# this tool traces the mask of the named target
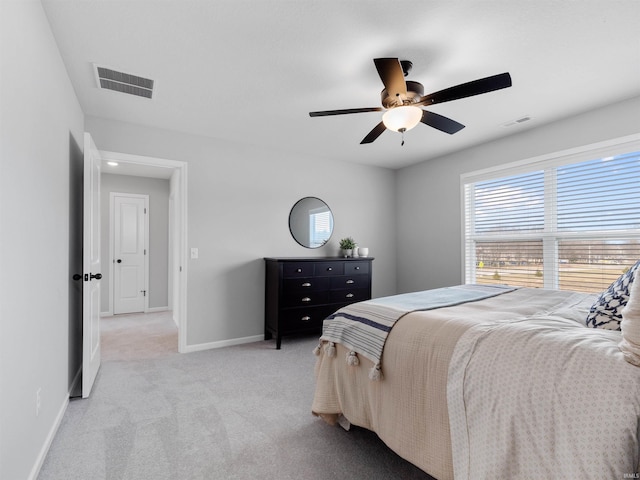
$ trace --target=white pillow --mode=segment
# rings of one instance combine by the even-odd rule
[[[623,339],[619,345],[620,350],[622,351],[626,360],[633,365],[640,366],[640,281],[638,281],[639,275],[636,275],[636,278],[629,288],[629,298],[626,305],[622,311],[622,317],[621,328]]]

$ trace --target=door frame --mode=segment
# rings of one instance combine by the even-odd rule
[[[181,161],[102,150],[100,152],[103,162],[112,161],[141,168],[144,173],[144,168],[149,168],[154,170],[165,169],[170,182],[170,191],[169,195],[173,206],[170,210],[170,236],[177,241],[169,251],[171,270],[169,274],[170,281],[169,290],[169,305],[173,307],[173,318],[178,328],[178,350],[181,354],[187,351],[187,331],[188,327],[187,314],[187,282],[188,276],[187,235],[188,215],[187,217],[188,181],[187,163]],[[142,172],[140,176],[146,176]]]
[[[144,248],[146,252],[144,256],[144,288],[147,293],[144,298],[143,312],[146,313],[149,311],[149,246],[150,237],[149,220],[150,216],[149,203],[149,195],[145,194],[122,193],[118,192],[110,192],[109,199],[109,291],[109,308],[111,313],[115,313],[115,264],[115,230],[114,226],[115,214],[114,204],[116,196],[133,198],[144,199],[146,212],[144,216]],[[171,294],[171,285],[169,285],[169,297]],[[171,258],[172,251],[167,253]]]

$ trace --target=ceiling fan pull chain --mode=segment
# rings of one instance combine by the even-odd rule
[[[401,133],[402,137],[401,146],[404,146],[405,141],[404,140],[404,134],[406,130],[405,128],[402,128],[398,130]]]

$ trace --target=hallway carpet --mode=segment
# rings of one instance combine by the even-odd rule
[[[275,350],[274,340],[186,354],[177,353],[177,330],[168,312],[150,314],[121,315],[102,319],[102,365],[89,399],[72,399],[41,470],[38,480],[170,480],[195,479],[352,480],[431,479],[428,475],[394,454],[372,432],[354,427],[348,432],[328,425],[310,413],[314,385],[313,368],[316,357],[312,353],[318,336],[285,338],[281,350]]]

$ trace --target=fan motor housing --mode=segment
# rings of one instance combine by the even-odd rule
[[[422,84],[412,81],[406,81],[406,85],[407,93],[406,97],[400,98],[401,102],[398,102],[398,97],[394,94],[392,95],[388,93],[387,89],[382,90],[381,95],[381,101],[384,108],[391,108],[404,105],[409,105],[413,103],[417,103],[424,95],[424,88]]]

